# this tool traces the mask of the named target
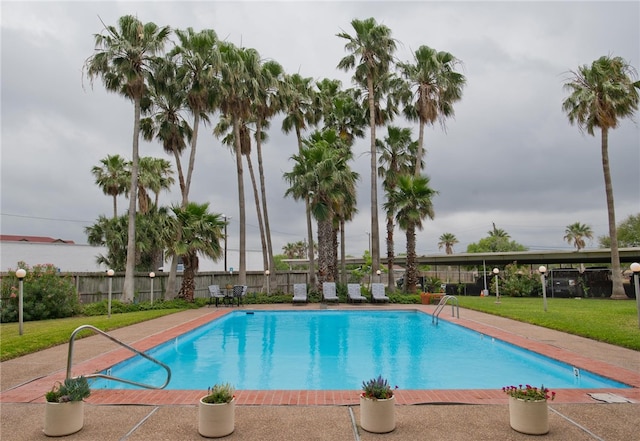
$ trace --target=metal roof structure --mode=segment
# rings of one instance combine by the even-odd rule
[[[601,264],[605,265],[611,263],[611,252],[609,248],[601,248],[577,251],[537,251],[515,252],[475,253],[437,254],[418,256],[416,261],[421,265],[451,266],[500,265],[504,265],[516,262],[520,264],[591,264]],[[619,248],[620,263],[640,262],[640,247],[632,248]],[[293,264],[308,264],[308,259],[284,259],[281,261]],[[399,256],[394,258],[394,264],[402,265],[406,264],[406,256]],[[347,258],[346,263],[359,264],[364,263],[364,258]],[[381,264],[386,264],[386,258],[381,258]]]

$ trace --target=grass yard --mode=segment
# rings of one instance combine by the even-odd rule
[[[547,313],[543,309],[543,300],[539,298],[523,298],[501,297],[501,304],[495,304],[495,297],[458,296],[458,300],[461,307],[497,315],[581,336],[635,350],[640,351],[640,331],[635,300],[616,301],[601,299],[547,299]],[[60,344],[67,343],[72,332],[81,325],[90,324],[104,331],[108,331],[177,312],[184,309],[157,309],[151,310],[113,314],[109,320],[106,315],[28,322],[23,323],[23,335],[19,336],[17,323],[0,323],[0,361],[4,361]],[[90,330],[78,336],[93,335]]]
[[[109,318],[105,315],[100,316],[78,317],[38,321],[23,322],[23,336],[19,335],[19,323],[4,323],[0,325],[0,361],[4,361],[68,342],[71,334],[78,327],[84,325],[92,325],[104,331],[108,331],[181,311],[183,309],[159,309],[153,310],[114,314]],[[78,334],[77,338],[95,334],[88,329]]]
[[[527,298],[501,297],[499,305],[495,303],[496,297],[478,297],[458,296],[459,306],[549,328],[640,351],[640,329],[638,325],[638,314],[635,300],[581,299],[561,299],[555,298],[547,299],[547,312],[544,311],[542,298]]]

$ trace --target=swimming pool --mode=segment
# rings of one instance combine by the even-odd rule
[[[597,388],[628,387],[623,384],[583,371],[576,371],[573,367],[445,321],[433,326],[431,316],[418,311],[245,311],[234,312],[147,352],[172,368],[172,379],[167,389],[203,390],[214,383],[229,382],[239,389],[278,390],[358,390],[363,380],[382,374],[401,389],[495,389],[509,384],[534,383],[553,388]],[[164,382],[165,373],[140,356],[109,368],[108,374],[140,382],[159,385]],[[91,388],[133,388],[124,384],[98,379]]]

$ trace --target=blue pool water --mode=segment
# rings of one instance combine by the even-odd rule
[[[401,389],[495,389],[507,385],[530,384],[552,388],[595,388],[628,387],[623,384],[583,371],[576,372],[572,367],[445,321],[432,324],[430,315],[415,311],[243,311],[234,312],[151,350],[147,354],[169,365],[172,371],[172,379],[166,389],[205,390],[214,383],[229,382],[239,389],[275,390],[359,390],[363,380],[382,375]],[[111,375],[148,384],[162,385],[166,377],[166,371],[138,356],[110,368]],[[134,388],[126,384],[100,379],[91,388]]]

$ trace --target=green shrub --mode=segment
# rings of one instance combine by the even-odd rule
[[[42,264],[36,265],[31,268],[24,262],[18,262],[18,268],[26,269],[26,275],[23,281],[23,317],[24,321],[42,320],[69,317],[78,314],[81,310],[72,276],[59,274],[55,264]],[[19,321],[18,312],[19,283],[14,270],[9,270],[9,276],[3,277],[1,290],[2,294],[2,306],[0,318],[1,322],[15,322]]]

